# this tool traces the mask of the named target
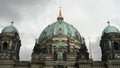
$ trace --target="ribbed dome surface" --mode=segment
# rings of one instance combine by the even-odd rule
[[[42,32],[38,40],[38,42],[43,41],[41,40],[47,37],[51,37],[56,36],[56,37],[60,35],[68,37],[72,37],[78,40],[81,40],[81,37],[78,31],[71,25],[67,23],[62,20],[58,20],[58,21],[52,24],[47,26]]]
[[[7,33],[5,32],[12,33],[18,33],[19,34],[18,30],[12,25],[10,26],[6,26],[2,31],[2,33]]]
[[[105,33],[110,33],[114,32],[115,33],[119,33],[120,31],[114,26],[108,26],[103,30],[103,34],[102,32],[103,36]]]

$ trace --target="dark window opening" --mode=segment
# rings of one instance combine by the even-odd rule
[[[119,50],[119,44],[116,42],[113,43],[114,47],[114,50]]]
[[[7,50],[8,46],[8,44],[9,43],[5,42],[3,44],[3,50]]]

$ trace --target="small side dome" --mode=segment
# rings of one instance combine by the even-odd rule
[[[11,26],[7,26],[3,29],[1,33],[18,33],[19,34],[18,30],[12,25]]]
[[[120,33],[119,29],[114,26],[112,26],[108,25],[103,31],[102,35],[104,35],[106,33]],[[109,24],[109,23],[108,22],[108,24]]]

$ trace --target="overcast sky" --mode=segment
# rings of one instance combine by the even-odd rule
[[[90,37],[91,44],[92,50],[92,56],[94,60],[100,60],[101,58],[101,53],[99,45],[100,38],[103,30],[107,25],[106,21],[107,22],[109,19],[111,25],[116,26],[119,30],[120,26],[120,0],[0,0],[0,31],[6,26],[8,26],[12,24],[9,22],[13,21],[15,22],[14,25],[18,30],[20,34],[20,39],[21,37],[22,44],[20,52],[20,60],[30,60],[31,58],[32,51],[34,47],[35,43],[35,39],[38,38],[42,30],[47,27],[47,25],[51,24],[57,20],[58,13],[60,5],[62,8],[62,13],[65,21],[70,24],[74,26],[80,33],[83,37],[85,37],[86,42],[89,52],[89,42],[88,38]]]

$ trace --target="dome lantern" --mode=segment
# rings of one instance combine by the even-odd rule
[[[61,8],[60,6],[59,15],[57,18],[57,20],[63,20],[64,18],[62,16]]]

